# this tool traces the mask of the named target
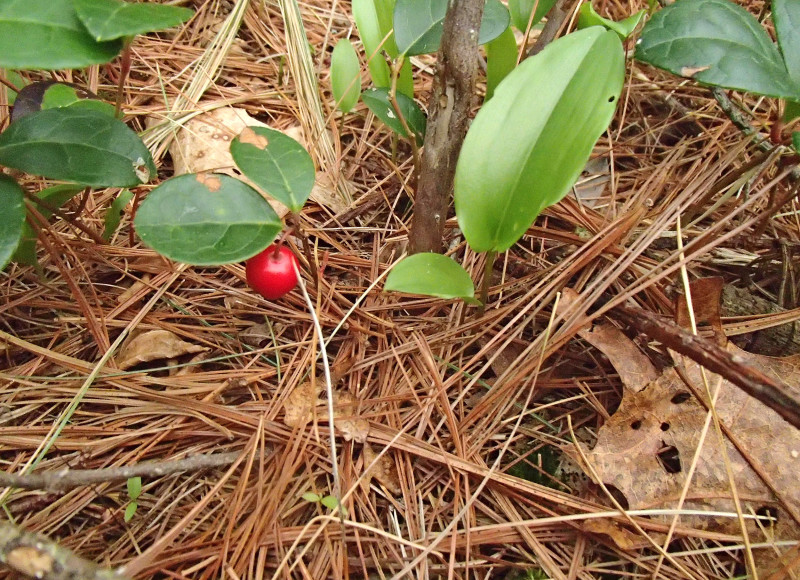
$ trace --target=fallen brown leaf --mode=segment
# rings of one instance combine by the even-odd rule
[[[120,369],[124,370],[139,364],[156,360],[175,358],[190,353],[196,353],[208,350],[207,348],[184,341],[172,332],[159,329],[144,332],[135,336],[123,345],[117,358],[117,364]]]
[[[396,465],[389,453],[384,454],[376,463],[374,459],[378,456],[368,443],[364,443],[362,458],[364,463],[364,468],[367,470],[364,475],[364,485],[368,488],[373,478],[381,484],[391,493],[398,497],[402,492]]]

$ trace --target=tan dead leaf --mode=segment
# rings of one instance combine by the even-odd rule
[[[274,338],[269,326],[265,323],[256,323],[249,326],[240,332],[238,336],[242,343],[258,348],[265,344],[268,341]]]
[[[44,550],[29,546],[20,546],[10,550],[6,557],[6,562],[9,567],[30,577],[37,578],[49,577],[53,571],[55,563],[53,557]]]
[[[314,415],[314,408],[319,402],[318,394],[320,389],[314,386],[311,381],[305,381],[296,387],[289,395],[283,403],[284,411],[283,423],[290,427],[302,427],[312,420]]]
[[[641,390],[658,377],[659,373],[647,357],[621,330],[609,323],[597,323],[591,330],[585,329],[579,331],[579,335],[606,355],[618,373],[625,387],[634,392]]]
[[[264,150],[269,145],[268,139],[262,135],[258,134],[249,127],[244,128],[238,136],[240,142],[252,145],[259,149]]]
[[[396,465],[389,453],[385,453],[376,463],[375,460],[378,456],[368,443],[364,443],[362,456],[366,472],[364,476],[365,486],[369,486],[373,478],[381,484],[391,493],[398,497],[402,492]]]
[[[356,398],[348,392],[344,391],[334,391],[333,396],[335,427],[344,437],[348,441],[353,440],[361,443],[366,442],[369,431],[369,423],[365,420],[358,417],[358,402]]]
[[[586,532],[604,535],[610,537],[616,546],[623,550],[637,550],[651,546],[650,542],[640,534],[621,526],[615,521],[608,519],[588,519],[581,525],[581,529]],[[651,532],[650,537],[657,542],[663,539],[664,534],[655,534]]]
[[[209,353],[205,352],[201,352],[190,359],[187,364],[179,367],[170,369],[170,376],[185,376],[194,374],[201,370],[201,362],[208,358]]]
[[[687,77],[693,77],[697,74],[711,68],[710,66],[690,67],[689,66],[680,68],[680,76]]]
[[[201,184],[205,186],[209,191],[213,193],[218,192],[221,187],[221,182],[219,178],[211,174],[202,172],[196,174],[196,180]]]
[[[151,330],[137,335],[123,345],[117,358],[117,364],[120,369],[124,370],[145,362],[164,359],[169,359],[192,353],[209,350],[205,347],[186,342],[170,331],[162,330]]]

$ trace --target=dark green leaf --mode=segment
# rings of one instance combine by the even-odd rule
[[[308,153],[301,144],[281,132],[261,127],[247,127],[231,142],[230,150],[236,164],[242,172],[268,194],[296,212],[300,211],[311,193],[315,180],[315,169],[313,161]]]
[[[455,174],[455,208],[460,227],[470,245],[477,251],[505,251],[522,236],[542,209],[559,201],[568,191],[580,174],[597,140],[607,127],[613,117],[624,80],[624,55],[620,39],[615,33],[598,27],[593,27],[564,36],[553,42],[538,54],[525,60],[500,83],[493,97],[479,111],[468,132],[461,150]]]
[[[57,108],[70,106],[77,107],[82,107],[95,110],[113,118],[115,117],[115,107],[109,103],[100,100],[93,94],[68,84],[60,83],[55,83],[44,92],[41,108],[44,109]],[[91,97],[85,96],[87,92]]]
[[[520,31],[525,32],[531,19],[531,15],[533,12],[533,18],[530,25],[532,27],[539,23],[556,2],[556,0],[508,0],[509,11],[513,25]]]
[[[132,477],[127,480],[126,485],[129,498],[134,501],[138,499],[141,493],[142,487],[142,481],[140,476]]]
[[[331,85],[336,105],[343,113],[347,113],[357,104],[361,91],[361,74],[360,65],[357,54],[350,40],[342,39],[335,45],[331,58]]]
[[[8,176],[0,173],[0,213],[0,269],[4,268],[14,254],[19,244],[23,234],[23,226],[25,222],[25,210],[23,190],[15,180]]]
[[[486,46],[487,62],[487,77],[486,100],[490,99],[499,83],[516,67],[517,57],[517,46],[514,33],[511,28],[507,28],[498,38],[490,42]]]
[[[103,237],[104,241],[109,241],[116,230],[119,226],[126,207],[135,196],[130,190],[124,189],[118,195],[112,203],[106,213]]]
[[[262,251],[273,241],[282,228],[282,223],[268,202],[250,186],[227,175],[202,173],[181,175],[166,181],[150,192],[136,212],[134,223],[137,233],[146,244],[167,257],[177,261],[198,265],[218,265],[242,261]]]
[[[73,4],[80,19],[96,41],[107,41],[165,29],[179,25],[193,17],[194,12],[188,8],[159,4],[151,2],[133,3],[124,2],[117,0],[73,0]]]
[[[756,19],[743,8],[726,0],[680,0],[658,11],[644,27],[636,51],[637,59],[681,76],[688,77],[705,84],[783,98],[800,98],[800,88],[791,79],[780,53]]]
[[[396,264],[388,275],[384,288],[385,291],[394,291],[431,296],[446,299],[459,298],[474,303],[474,286],[469,273],[449,257],[434,253],[419,253],[405,258]]]
[[[0,67],[23,69],[44,69],[48,70],[85,67],[89,65],[109,62],[118,54],[123,44],[117,41],[99,43],[94,40],[80,21],[70,0],[1,0],[0,5]]]
[[[419,145],[423,143],[426,125],[426,116],[413,100],[399,92],[396,97],[400,112],[392,105],[389,95],[389,90],[385,88],[373,88],[362,92],[362,99],[369,109],[395,132],[404,137],[409,136],[400,119],[401,114],[408,127],[414,135]]]
[[[130,522],[133,518],[138,508],[137,502],[132,501],[127,504],[124,514],[124,520],[126,523]]]
[[[394,18],[395,39],[399,52],[410,56],[436,52],[439,47],[443,30],[443,23],[449,0],[396,0]],[[486,0],[478,40],[478,44],[484,44],[498,37],[509,26],[510,18],[507,8],[498,0]]]
[[[76,195],[85,189],[83,186],[72,184],[64,184],[46,188],[35,195],[46,204],[36,204],[36,209],[46,220],[53,215],[49,207],[59,208]],[[12,259],[19,263],[32,266],[37,266],[36,249],[37,238],[35,230],[26,220],[23,226],[22,238]]]
[[[13,123],[0,136],[0,163],[35,175],[78,182],[85,185],[104,187],[127,187],[140,185],[156,174],[151,155],[139,137],[122,122],[101,112],[72,107],[39,111],[26,116]]]
[[[772,0],[772,12],[778,41],[785,65],[788,70],[790,76],[796,85],[800,85],[800,3],[796,0]]]
[[[77,85],[70,83],[63,83],[50,80],[46,81],[37,81],[29,84],[22,89],[17,96],[11,116],[11,123],[25,116],[43,109],[64,107],[78,103],[99,99],[97,95]],[[104,103],[105,110],[111,109],[110,117],[114,115],[113,107]]]
[[[645,16],[646,11],[642,10],[623,20],[618,22],[604,18],[597,13],[592,6],[591,2],[587,1],[579,8],[578,29],[587,28],[591,26],[602,26],[617,33],[623,40],[630,36]]]

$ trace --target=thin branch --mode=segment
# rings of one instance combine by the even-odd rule
[[[22,475],[0,472],[0,487],[9,487],[56,492],[63,492],[77,487],[112,481],[123,481],[133,477],[158,477],[184,471],[194,471],[202,469],[229,465],[239,457],[239,451],[219,454],[195,455],[180,460],[146,462],[130,466],[98,469],[78,470],[65,469],[51,472]]]
[[[545,47],[555,39],[572,12],[572,6],[575,0],[558,0],[551,8],[546,17],[546,22],[541,32],[533,46],[531,47],[526,56],[530,57],[535,55],[542,51]]]

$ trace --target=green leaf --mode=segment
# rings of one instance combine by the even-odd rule
[[[71,106],[78,107],[82,107],[95,110],[113,118],[115,117],[115,106],[95,98],[89,98],[85,96],[81,96],[79,92],[84,93],[87,91],[80,91],[74,86],[62,83],[55,83],[45,90],[41,105],[41,109],[47,109]]]
[[[278,131],[256,126],[246,128],[231,143],[230,150],[234,161],[244,174],[268,194],[281,202],[295,212],[300,211],[311,193],[315,180],[315,169],[313,161],[303,146],[292,138]]]
[[[784,123],[788,123],[797,118],[800,117],[800,102],[796,101],[787,100],[784,104],[783,119]]]
[[[796,152],[800,153],[800,132],[796,131],[795,130],[792,134],[792,143],[794,148]]]
[[[410,56],[436,52],[439,47],[443,30],[443,24],[449,0],[396,0],[394,18],[395,39],[399,52]],[[478,44],[484,44],[498,37],[509,26],[510,18],[507,8],[498,0],[486,0],[479,35]]]
[[[361,91],[361,78],[360,65],[357,54],[350,40],[342,39],[335,45],[331,58],[331,80],[332,90],[337,108],[346,114],[357,104]]]
[[[772,0],[772,15],[775,26],[778,43],[787,69],[791,78],[796,85],[800,85],[800,3],[796,0]]]
[[[320,501],[321,504],[329,509],[334,510],[338,507],[341,511],[342,515],[347,516],[348,514],[347,509],[340,502],[337,498],[331,495],[327,495],[322,497]]]
[[[138,508],[138,502],[132,501],[127,504],[124,514],[124,520],[126,523],[130,522],[133,518]]]
[[[72,68],[81,68],[94,64],[109,62],[118,54],[123,44],[117,41],[99,43],[94,40],[80,21],[70,0],[1,0],[0,5],[0,67],[23,69],[41,69],[50,70]]]
[[[396,133],[404,137],[409,136],[400,119],[400,114],[390,101],[388,88],[372,88],[363,92],[361,96],[363,101],[371,111]],[[396,98],[402,116],[408,127],[414,135],[419,145],[423,142],[426,126],[426,116],[414,101],[414,100],[401,93],[397,93]]]
[[[78,182],[85,185],[104,187],[124,187],[137,186],[149,180],[156,172],[151,155],[139,137],[122,122],[97,111],[71,107],[38,111],[13,122],[0,136],[0,163],[35,175]]]
[[[384,40],[389,32],[382,28],[376,4],[381,0],[352,0],[352,11],[363,45],[370,75],[375,86],[380,87],[389,87],[391,83],[391,73],[381,51],[385,50],[389,53],[391,46],[389,42]]]
[[[646,14],[646,10],[642,10],[623,20],[618,22],[604,18],[595,11],[590,1],[586,1],[579,9],[578,28],[580,29],[587,28],[591,26],[602,26],[617,33],[623,41],[631,35]]]
[[[388,276],[383,291],[396,291],[414,294],[419,294],[446,299],[459,298],[471,302],[477,302],[474,298],[474,286],[469,273],[449,257],[435,253],[420,253],[406,257],[395,265]]]
[[[0,172],[0,207],[2,211],[0,215],[0,270],[6,266],[15,252],[22,238],[26,212],[24,202],[24,194],[20,185],[12,178]]]
[[[117,196],[110,206],[106,213],[105,218],[104,232],[102,237],[105,241],[109,241],[116,230],[119,226],[126,207],[135,196],[129,189],[123,189]]]
[[[498,38],[486,44],[487,62],[486,72],[487,76],[486,100],[488,101],[493,95],[496,88],[501,81],[516,67],[517,59],[517,46],[514,33],[511,28],[507,28]]]
[[[741,7],[726,0],[680,0],[658,11],[644,27],[636,49],[636,59],[705,84],[781,98],[800,98],[800,89],[797,83],[792,81],[779,51],[754,16]]]
[[[138,499],[141,493],[142,487],[142,481],[140,476],[128,478],[126,483],[128,495],[130,499],[134,501]]]
[[[176,261],[197,265],[218,265],[242,261],[262,251],[273,241],[282,228],[282,223],[268,202],[250,186],[227,175],[202,173],[181,175],[164,182],[149,193],[136,212],[134,225],[143,242],[163,255]]]
[[[23,225],[23,234],[19,245],[12,259],[19,263],[32,266],[37,266],[36,248],[37,238],[36,232],[26,219]],[[85,189],[83,186],[72,184],[64,184],[46,188],[35,195],[51,207],[59,208],[76,195]],[[46,219],[50,218],[53,214],[46,206],[37,204],[35,209]]]
[[[73,4],[78,16],[86,28],[92,35],[96,41],[107,41],[165,29],[179,25],[193,17],[194,12],[187,8],[154,3],[153,2],[129,3],[116,0],[73,0]]]
[[[482,107],[469,129],[461,150],[455,174],[455,205],[459,226],[475,251],[505,251],[520,238],[543,209],[559,201],[568,191],[580,174],[597,140],[606,129],[614,114],[624,79],[624,55],[620,39],[616,34],[597,26],[564,36],[550,44],[540,53],[525,60],[500,83],[493,98]]]
[[[6,81],[7,81],[20,90],[27,84],[27,81],[16,71],[9,69],[5,69],[0,72],[4,77]],[[17,97],[17,92],[6,86],[2,85],[0,89],[6,91],[6,98],[9,105],[14,105]]]
[[[526,32],[532,12],[533,14],[533,19],[530,25],[532,28],[542,20],[556,2],[556,0],[525,0],[508,0],[509,11],[512,23],[519,31]]]
[[[302,495],[302,499],[303,499],[309,502],[315,503],[319,502],[322,498],[322,496],[312,492],[307,492]]]

